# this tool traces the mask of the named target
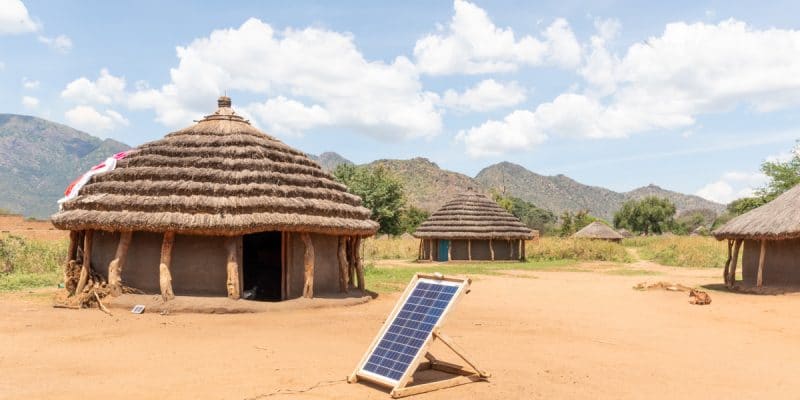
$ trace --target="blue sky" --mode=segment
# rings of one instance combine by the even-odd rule
[[[573,1],[537,2],[512,1],[372,2],[172,2],[36,1],[0,0],[0,112],[36,115],[134,145],[153,140],[214,110],[217,96],[227,91],[237,110],[267,132],[308,153],[335,151],[359,163],[381,158],[426,157],[446,168],[474,176],[481,168],[506,159],[543,174],[565,174],[585,183],[623,191],[652,183],[726,203],[764,183],[757,169],[763,160],[788,157],[799,135],[797,112],[800,101],[800,33],[796,16],[800,7],[791,3],[674,2],[655,4],[598,0],[588,7]]]

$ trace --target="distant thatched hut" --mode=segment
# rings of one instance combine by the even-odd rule
[[[623,236],[602,222],[594,221],[574,234],[573,237],[578,238],[582,238],[602,240],[610,241],[618,243],[625,237]]]
[[[230,98],[220,97],[218,110],[190,127],[169,134],[162,139],[139,146],[118,162],[116,169],[93,177],[51,220],[58,229],[71,230],[69,260],[81,267],[81,278],[71,284],[80,293],[90,271],[106,278],[114,293],[123,285],[151,293],[161,293],[165,300],[177,294],[240,297],[245,290],[261,299],[278,300],[302,296],[313,297],[314,293],[343,290],[359,276],[358,286],[363,288],[363,274],[358,255],[360,238],[373,235],[378,228],[359,197],[351,194],[303,153],[256,129],[232,110]]]
[[[631,232],[624,228],[622,228],[616,231],[624,238],[629,238],[635,236]]]
[[[521,221],[484,195],[469,190],[456,196],[435,212],[414,232],[414,236],[420,239],[419,260],[449,261],[454,260],[525,260],[525,240],[531,240],[538,236],[538,232],[530,230]]]
[[[719,240],[727,240],[728,248],[728,259],[725,266],[724,275],[725,283],[730,287],[734,286],[739,252],[744,242],[744,253],[742,257],[742,277],[746,285],[760,287],[765,283],[769,285],[800,285],[800,184],[766,204],[731,220],[713,232],[714,237]]]

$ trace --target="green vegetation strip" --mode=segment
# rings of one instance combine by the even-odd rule
[[[63,275],[62,264],[67,251],[67,240],[51,241],[33,240],[11,235],[6,236],[0,236],[0,291],[11,291],[37,287],[56,286],[62,281]]]

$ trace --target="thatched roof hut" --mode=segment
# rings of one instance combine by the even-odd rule
[[[421,240],[419,259],[444,261],[457,260],[503,260],[524,259],[524,241],[533,239],[538,236],[538,232],[527,228],[521,221],[483,194],[469,190],[458,195],[446,203],[419,226],[413,235]],[[507,242],[500,245],[496,242]]]
[[[771,285],[796,285],[800,283],[800,234],[800,186],[799,184],[768,203],[732,219],[712,233],[717,240],[728,240],[728,260],[725,266],[724,276],[726,284],[734,286],[739,251],[744,242],[744,253],[742,257],[742,274],[744,282],[749,285],[762,286],[765,281]]]
[[[617,232],[624,238],[629,238],[635,236],[631,232],[624,228],[622,228],[617,230]]]
[[[69,259],[78,260],[78,240],[86,250],[82,269],[93,268],[113,286],[124,284],[148,291],[153,290],[156,277],[165,300],[173,291],[189,294],[224,294],[237,299],[244,291],[271,286],[269,298],[284,299],[300,295],[312,297],[315,283],[319,289],[347,288],[342,282],[353,277],[341,276],[347,269],[328,259],[347,258],[339,261],[356,267],[358,257],[356,244],[362,237],[374,234],[378,228],[358,196],[351,194],[305,154],[260,131],[232,110],[230,98],[220,97],[218,110],[193,125],[169,134],[162,139],[139,146],[117,162],[116,169],[93,177],[80,191],[77,197],[64,203],[52,220],[56,227],[72,231],[73,244]],[[148,255],[160,247],[161,269],[160,277],[141,276],[158,268],[159,261],[128,256],[128,252]],[[205,260],[188,266],[188,260]],[[118,271],[124,263],[127,256],[127,269]],[[222,275],[221,282],[212,281]],[[107,262],[116,262],[104,269]]]
[[[619,242],[625,237],[620,234],[605,224],[599,221],[595,221],[573,234],[573,237],[578,238],[583,238],[603,240]]]

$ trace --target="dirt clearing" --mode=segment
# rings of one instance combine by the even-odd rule
[[[584,272],[524,272],[514,275],[475,276],[472,288],[448,319],[444,329],[493,375],[492,380],[412,397],[418,399],[519,399],[722,398],[797,398],[796,371],[800,370],[800,295],[760,296],[710,291],[714,303],[701,307],[688,304],[687,292],[637,291],[631,288],[640,281],[668,281],[693,286],[719,282],[719,270],[664,269],[658,277],[612,275]],[[243,399],[262,398],[279,399],[388,399],[388,392],[364,385],[344,383],[394,304],[398,294],[382,295],[369,303],[348,307],[224,315],[174,314],[164,316],[153,313],[134,315],[116,309],[112,318],[95,309],[76,311],[50,308],[48,293],[24,296],[18,293],[0,295],[4,310],[0,325],[0,398],[86,398]],[[434,354],[446,360],[458,360],[437,346]]]

